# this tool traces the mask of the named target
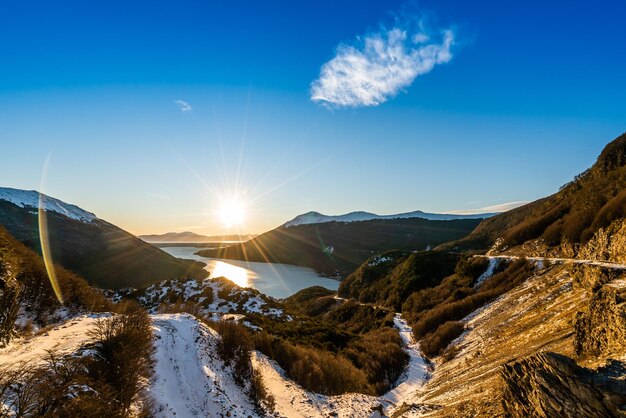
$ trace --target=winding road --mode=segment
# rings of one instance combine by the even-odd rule
[[[573,264],[590,265],[613,269],[626,270],[626,264],[617,263],[615,262],[584,259],[561,258],[547,257],[524,257],[512,255],[498,255],[494,256],[482,255],[475,255],[475,257],[494,259],[517,260],[523,258],[533,261],[540,262],[549,261],[547,262],[554,263]]]

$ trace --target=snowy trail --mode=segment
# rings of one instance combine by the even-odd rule
[[[392,403],[397,407],[414,396],[417,392],[427,381],[429,377],[428,363],[423,356],[419,347],[419,343],[415,341],[413,333],[411,328],[398,312],[394,318],[394,323],[405,345],[405,350],[410,357],[409,362],[404,374],[400,379],[400,383],[394,388],[381,397]]]
[[[626,270],[626,264],[617,263],[608,261],[603,261],[584,259],[560,258],[542,257],[523,257],[512,255],[499,255],[495,256],[477,255],[475,257],[494,259],[517,260],[521,258],[525,258],[525,259],[538,262],[547,261],[553,263],[578,264],[591,265],[613,269]]]
[[[218,336],[214,331],[200,323],[190,315],[180,314],[164,314],[160,315],[151,315],[155,337],[155,375],[150,384],[148,391],[155,403],[156,417],[216,417],[228,414],[233,417],[241,417],[256,416],[253,406],[242,389],[234,382],[229,368],[225,366],[216,353],[216,343]]]

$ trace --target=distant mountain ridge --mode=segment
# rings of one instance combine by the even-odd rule
[[[202,263],[178,259],[154,246],[76,206],[32,190],[31,191],[8,188],[0,188],[0,224],[15,238],[37,253],[41,252],[38,218],[38,206],[41,199],[47,220],[49,242],[54,262],[74,272],[78,273],[90,282],[104,288],[139,287],[163,280],[182,277],[204,278],[208,274],[203,268]]]
[[[157,234],[139,235],[138,238],[150,243],[197,243],[214,242],[237,241],[246,241],[257,236],[253,234],[237,234],[217,235],[207,236],[188,231],[183,232],[170,232],[162,234]]]
[[[445,220],[468,219],[484,219],[500,214],[497,212],[492,213],[470,214],[457,214],[429,213],[418,210],[417,211],[387,215],[380,215],[363,211],[357,211],[348,213],[341,215],[325,215],[315,211],[311,211],[300,215],[282,225],[284,227],[289,227],[308,224],[315,224],[331,222],[357,222],[381,219],[383,220],[394,219],[420,218],[428,220]]]

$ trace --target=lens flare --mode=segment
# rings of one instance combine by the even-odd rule
[[[47,171],[48,164],[50,155],[45,160],[39,195],[38,216],[39,235],[43,259],[50,283],[57,298],[61,304],[64,304],[62,293],[58,282],[56,272],[53,261],[48,232],[47,214],[45,208],[45,202],[46,196],[41,191]]]

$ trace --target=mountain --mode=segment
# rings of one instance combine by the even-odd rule
[[[285,227],[289,227],[308,224],[315,224],[331,222],[357,222],[370,220],[420,218],[430,220],[445,220],[468,219],[485,219],[497,215],[497,213],[470,214],[466,215],[432,213],[428,213],[419,211],[388,215],[379,215],[372,213],[360,211],[352,212],[346,214],[333,216],[324,215],[318,212],[312,211],[297,216],[283,225]]]
[[[408,415],[426,412],[429,417],[468,416],[622,416],[626,403],[626,385],[623,381],[626,371],[626,188],[626,136],[622,135],[606,146],[593,166],[553,195],[483,221],[470,235],[423,253],[388,252],[372,257],[341,282],[338,292],[340,298],[355,300],[362,304],[400,311],[410,325],[422,352],[436,364],[430,377],[404,411]],[[327,296],[320,294],[305,302],[307,307],[327,306]],[[468,250],[470,254],[460,254],[457,250]],[[470,255],[486,251],[488,255]]]
[[[299,225],[281,226],[244,243],[231,245],[217,249],[209,249],[201,251],[197,254],[213,257],[273,262],[291,264],[312,268],[327,275],[336,275],[343,276],[351,272],[372,255],[391,249],[410,251],[424,250],[442,243],[461,238],[471,232],[482,219],[429,220],[421,218],[394,218],[347,222],[306,223]]]
[[[7,188],[0,188],[0,222],[10,234],[36,252],[41,252],[38,221],[38,209],[40,198],[46,215],[48,236],[53,260],[64,267],[81,275],[91,283],[104,288],[137,287],[162,280],[184,276],[205,277],[207,273],[200,263],[178,259],[113,225],[78,207],[37,192]]]
[[[485,220],[471,234],[456,241],[445,244],[442,248],[486,250],[497,242],[496,250],[510,249],[524,245],[528,255],[562,255],[570,257],[601,257],[608,260],[615,259],[619,251],[598,234],[601,230],[605,233],[610,229],[621,228],[618,221],[626,216],[626,134],[623,134],[606,146],[590,169],[580,174],[571,182],[565,185],[555,194]]]
[[[150,243],[198,243],[217,242],[240,241],[246,241],[254,237],[256,235],[248,234],[240,234],[218,235],[209,236],[197,234],[189,231],[183,232],[170,232],[162,234],[139,235],[138,238]]]

